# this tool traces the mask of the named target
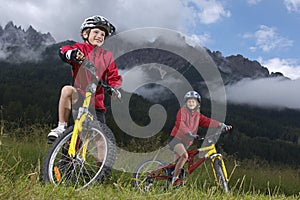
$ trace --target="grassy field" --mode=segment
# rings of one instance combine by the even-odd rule
[[[40,171],[43,159],[49,147],[46,143],[46,134],[48,129],[40,128],[34,128],[31,133],[21,138],[13,136],[0,136],[0,199],[300,199],[300,170],[295,167],[270,165],[261,161],[252,160],[237,162],[232,158],[229,157],[226,161],[228,170],[231,175],[229,185],[231,190],[229,194],[222,193],[215,185],[211,173],[209,163],[203,165],[195,172],[189,176],[187,184],[183,187],[176,189],[171,189],[165,192],[153,191],[149,193],[143,193],[132,187],[132,181],[131,174],[118,171],[113,171],[111,178],[101,185],[99,184],[78,192],[71,188],[57,187],[48,184],[46,185],[42,183]]]

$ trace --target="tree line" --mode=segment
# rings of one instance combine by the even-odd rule
[[[57,105],[61,87],[72,82],[70,66],[61,62],[60,58],[50,57],[46,57],[42,61],[35,63],[12,64],[4,61],[0,62],[0,90],[1,120],[5,125],[4,130],[11,130],[36,124],[56,125],[57,121]],[[291,164],[300,165],[300,111],[288,109],[272,109],[262,108],[245,105],[237,105],[229,104],[227,108],[227,113],[226,122],[234,126],[232,132],[221,137],[218,145],[227,153],[233,155],[240,159],[255,158],[266,160],[270,162],[277,162]],[[159,103],[165,107],[167,114],[167,121],[160,133],[148,139],[140,139],[132,137],[118,128],[113,119],[110,109],[108,109],[107,118],[107,124],[114,131],[118,145],[136,152],[149,151],[166,145],[167,140],[175,122],[176,113],[180,106],[175,98],[171,98],[167,100],[159,102],[151,102],[141,96],[135,94],[131,97],[130,108],[131,116],[135,123],[146,126],[149,122],[148,110],[153,104]],[[210,116],[210,99],[203,99],[202,113]],[[205,134],[205,129],[200,129],[198,134]],[[106,99],[105,103],[109,106],[110,100]]]

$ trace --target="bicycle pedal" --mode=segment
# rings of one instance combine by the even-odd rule
[[[56,137],[48,137],[48,139],[47,143],[51,145],[53,144],[56,139]]]

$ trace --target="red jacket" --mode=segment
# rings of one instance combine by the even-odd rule
[[[176,137],[180,139],[187,145],[191,145],[192,143],[187,134],[189,132],[193,133],[195,136],[197,133],[199,125],[201,127],[207,128],[211,127],[212,128],[216,128],[219,126],[220,122],[207,117],[203,114],[188,110],[188,109],[184,107],[180,109],[179,109],[178,113],[177,113],[175,125],[170,135],[174,137]]]
[[[72,50],[76,48],[80,50],[84,54],[86,59],[94,64],[97,70],[96,72],[99,77],[113,87],[118,88],[122,85],[122,77],[118,73],[118,69],[114,61],[112,52],[105,50],[102,48],[86,43],[76,43],[72,46],[63,46],[59,49],[61,54],[65,54],[68,50]],[[85,91],[86,87],[90,82],[92,77],[90,73],[85,69],[80,68],[81,64],[71,61],[66,62],[70,63],[73,67],[72,75],[74,79],[74,87],[78,89],[83,96],[85,96]],[[94,98],[92,98],[91,103],[95,102],[95,108],[99,109],[105,112],[106,110],[104,106],[104,89],[99,87],[98,87]]]

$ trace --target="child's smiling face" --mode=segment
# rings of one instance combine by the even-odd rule
[[[198,105],[197,100],[198,99],[192,98],[191,98],[187,100],[186,104],[187,108],[191,109],[189,110],[194,110],[197,106]]]
[[[99,47],[103,45],[105,37],[105,31],[102,30],[98,28],[93,28],[92,30],[91,28],[89,35],[88,34],[88,39],[89,43],[95,46],[99,46]]]

